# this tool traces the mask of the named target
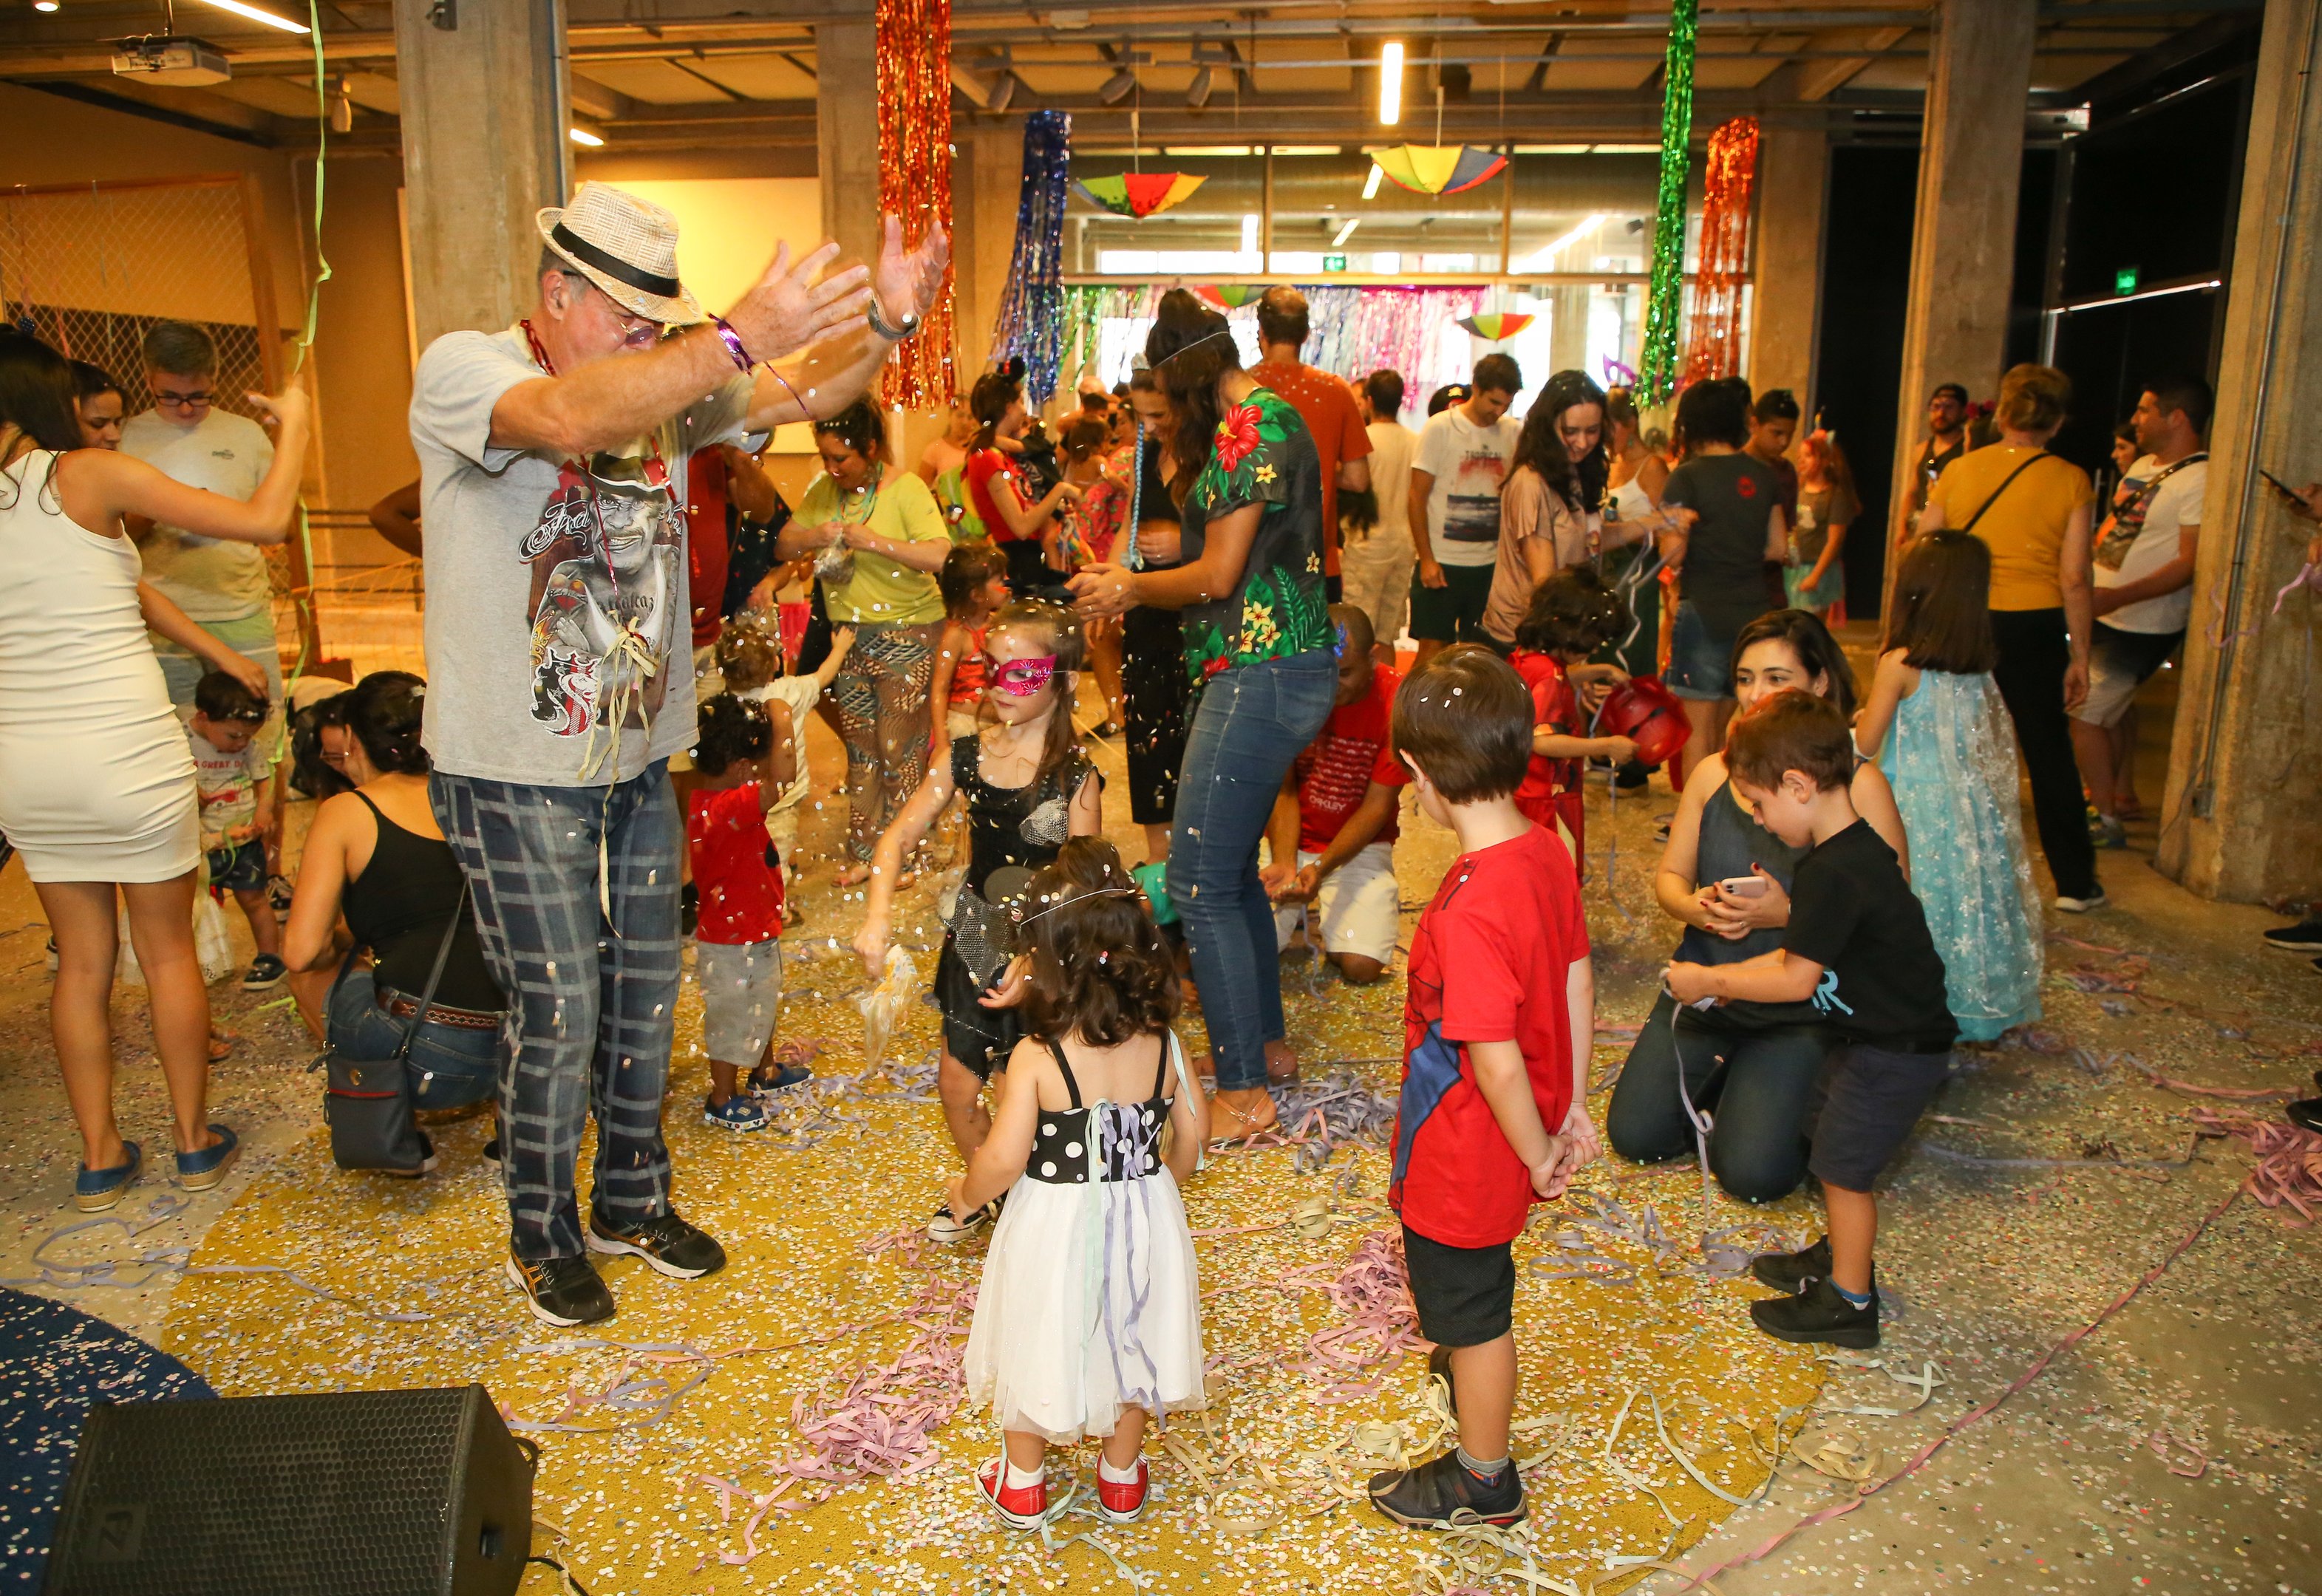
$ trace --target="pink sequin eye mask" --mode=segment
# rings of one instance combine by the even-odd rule
[[[1038,693],[1049,683],[1056,669],[1056,655],[1027,657],[1003,661],[986,656],[991,673],[991,684],[996,689],[1018,698],[1028,698]]]

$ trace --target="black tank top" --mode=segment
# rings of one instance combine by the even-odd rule
[[[456,911],[461,916],[434,999],[443,1006],[481,1012],[504,1010],[506,1002],[484,960],[473,916],[461,905],[462,870],[448,843],[415,833],[391,821],[366,794],[356,792],[376,818],[377,842],[362,873],[347,880],[343,898],[345,918],[357,942],[372,949],[377,983],[416,999],[424,991],[447,924]]]

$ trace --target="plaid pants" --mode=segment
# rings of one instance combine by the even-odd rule
[[[611,788],[563,788],[510,783],[435,772],[431,780],[432,807],[469,880],[485,956],[510,1006],[500,1084],[502,1166],[515,1254],[527,1260],[579,1256],[584,1250],[574,1184],[584,1123],[593,1115],[598,1127],[593,1208],[608,1224],[624,1230],[668,1210],[671,1166],[661,1126],[680,980],[680,821],[664,761]],[[598,896],[599,839],[603,839],[613,921],[608,926]]]

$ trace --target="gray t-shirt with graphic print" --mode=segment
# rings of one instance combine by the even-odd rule
[[[753,384],[737,375],[645,439],[580,462],[547,451],[497,448],[489,442],[494,404],[506,390],[540,375],[521,327],[497,333],[456,332],[439,338],[424,352],[416,375],[409,424],[421,467],[429,681],[423,738],[435,765],[450,773],[537,786],[598,786],[635,777],[650,763],[692,746],[695,737],[685,512],[688,457],[699,449],[740,439]]]

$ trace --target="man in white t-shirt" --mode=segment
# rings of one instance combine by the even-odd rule
[[[611,1318],[616,1305],[587,1254],[633,1254],[663,1275],[694,1279],[724,1266],[723,1247],[675,1212],[662,1122],[680,980],[680,820],[666,762],[696,740],[687,546],[688,462],[699,451],[795,420],[830,417],[859,397],[935,299],[949,252],[939,229],[908,255],[891,215],[873,284],[861,268],[823,275],[836,244],[791,261],[786,249],[725,317],[707,316],[678,278],[676,218],[618,189],[584,183],[568,205],[536,214],[543,246],[531,307],[514,328],[443,334],[420,358],[408,418],[420,471],[430,684],[424,723],[434,813],[469,883],[487,960],[516,1011],[502,1084],[502,1179],[511,1211],[508,1272],[536,1318],[561,1327]],[[592,1205],[584,1225],[576,1199],[576,1156],[590,1117],[599,1128]],[[818,356],[779,375],[761,361],[791,360],[814,345]]]
[[[1411,524],[1410,479],[1419,437],[1398,420],[1406,388],[1401,374],[1382,369],[1370,374],[1355,390],[1358,407],[1373,448],[1368,462],[1370,486],[1376,506],[1376,522],[1367,534],[1347,534],[1340,556],[1344,601],[1365,611],[1373,624],[1379,662],[1393,663],[1394,642],[1403,628],[1415,557]]]
[[[1517,443],[1521,424],[1506,412],[1522,385],[1520,369],[1513,357],[1495,351],[1476,362],[1471,397],[1430,419],[1420,435],[1407,495],[1417,568],[1410,588],[1410,629],[1418,644],[1414,670],[1453,642],[1488,642],[1482,624],[1496,560],[1500,530],[1500,494]]]
[[[2212,408],[2212,390],[2199,377],[2158,382],[2143,391],[2132,420],[2141,454],[2129,468],[2093,546],[2094,614],[2088,695],[2072,712],[2071,730],[2078,762],[2097,814],[2095,841],[2103,848],[2126,845],[2121,810],[2134,805],[2135,694],[2180,645],[2188,627],[2208,459],[2201,444]]]
[[[273,444],[256,422],[219,408],[217,351],[207,330],[190,322],[166,320],[155,323],[143,339],[142,351],[153,406],[123,424],[119,450],[155,467],[174,480],[242,501],[251,499],[272,464]],[[130,526],[140,546],[145,579],[214,636],[260,664],[268,676],[270,705],[278,715],[284,697],[267,561],[263,551],[251,543],[215,539],[139,520]],[[173,703],[189,706],[206,663],[172,642],[153,637]]]

